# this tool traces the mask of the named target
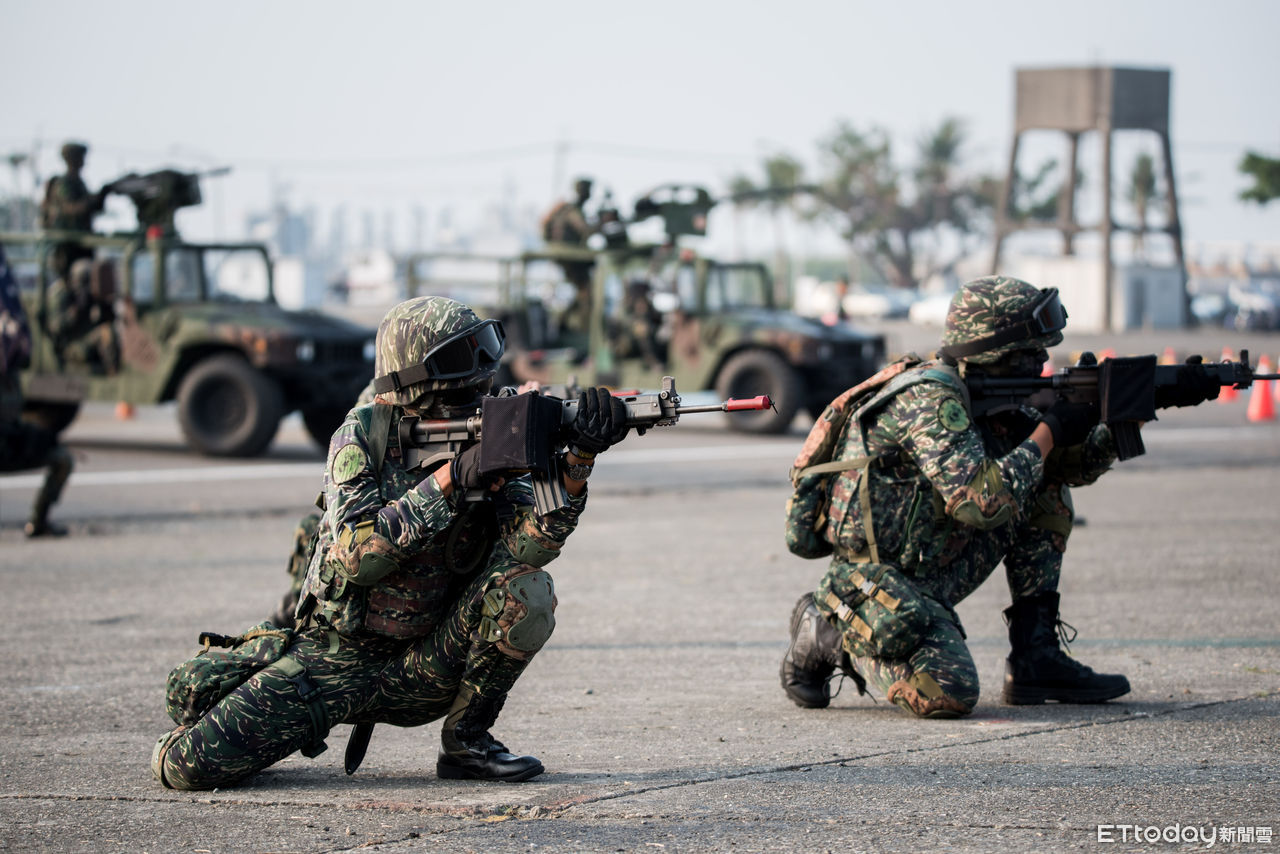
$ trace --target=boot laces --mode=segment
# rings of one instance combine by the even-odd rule
[[[846,656],[842,654],[842,660],[835,670],[825,681],[828,687],[829,698],[833,699],[838,696],[843,687],[846,678],[850,679],[855,685],[860,695],[867,695],[865,678],[854,669]],[[830,683],[838,677],[839,680],[833,693],[830,689]]]
[[[1065,652],[1070,653],[1070,643],[1076,640],[1078,633],[1076,628],[1063,620],[1060,617],[1055,620],[1055,630],[1062,647]]]

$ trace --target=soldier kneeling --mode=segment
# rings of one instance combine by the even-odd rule
[[[283,657],[253,675],[191,724],[173,729],[156,744],[151,767],[159,780],[170,788],[207,789],[235,783],[299,750],[314,756],[333,723],[355,724],[347,753],[348,774],[358,766],[375,722],[414,727],[444,717],[437,767],[439,777],[513,781],[527,780],[545,770],[538,758],[513,754],[490,733],[510,689],[553,632],[556,600],[551,576],[545,571],[577,524],[587,500],[586,480],[596,455],[626,437],[626,408],[604,389],[591,389],[580,398],[562,477],[569,504],[540,517],[533,513],[533,488],[528,475],[489,476],[480,474],[478,441],[427,475],[404,468],[398,428],[402,416],[449,418],[452,411],[473,410],[496,372],[505,343],[501,323],[479,319],[468,307],[441,297],[420,297],[392,307],[378,328],[374,403],[355,407],[332,438],[324,481],[324,512],[302,590],[296,634],[269,626],[255,634],[292,637]]]

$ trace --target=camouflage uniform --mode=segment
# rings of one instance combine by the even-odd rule
[[[72,264],[67,276],[54,281],[49,290],[49,330],[60,358],[65,362],[84,365],[99,373],[114,374],[118,370],[119,356],[118,336],[113,324],[114,308],[110,300],[95,294],[93,284],[93,262],[87,258],[80,258]]]
[[[978,679],[954,606],[980,586],[1002,560],[1014,600],[1056,590],[1073,516],[1069,487],[1094,482],[1116,457],[1109,430],[1098,426],[1085,445],[1052,452],[1046,463],[1028,437],[1037,422],[1019,412],[969,422],[962,393],[953,385],[924,376],[939,363],[927,362],[903,374],[903,386],[866,411],[840,444],[839,459],[871,455],[885,461],[871,471],[871,503],[880,562],[901,570],[927,601],[932,621],[924,641],[903,660],[855,657],[854,664],[869,681],[887,694],[895,684],[925,672],[968,712],[978,700]],[[833,484],[828,535],[836,554],[814,597],[820,611],[839,622],[827,594],[852,600],[857,591],[851,572],[872,578],[879,567],[869,563],[866,527],[857,503],[859,473],[841,474]]]
[[[103,210],[104,198],[102,194],[91,194],[80,173],[88,147],[80,143],[70,142],[62,146],[61,154],[69,169],[66,173],[49,179],[41,205],[41,224],[45,229],[88,232],[92,230],[93,216]],[[94,256],[91,248],[69,243],[59,243],[52,248],[53,261],[52,267],[58,277],[66,278],[75,260]]]
[[[590,196],[592,183],[588,178],[575,181],[575,201],[559,201],[547,215],[543,224],[543,236],[548,243],[582,248],[596,229],[588,222],[584,207]],[[588,261],[561,261],[566,280],[576,288],[573,300],[561,319],[562,331],[573,337],[573,341],[581,341],[589,329],[589,295],[593,264]]]
[[[1030,435],[1041,419],[1034,410],[1007,412],[973,420],[961,372],[1025,350],[1058,344],[1062,336],[1055,332],[1037,341],[1024,341],[970,358],[966,367],[935,360],[909,366],[859,402],[837,444],[835,460],[871,459],[869,466],[843,471],[832,478],[825,538],[834,551],[831,564],[811,599],[802,596],[792,618],[793,646],[784,662],[783,683],[798,705],[825,706],[827,694],[807,696],[788,685],[788,666],[796,661],[806,610],[814,608],[835,632],[821,625],[808,626],[810,643],[827,651],[801,651],[801,655],[825,656],[822,673],[840,667],[879,688],[891,700],[919,716],[950,717],[969,713],[979,700],[978,676],[955,607],[1003,563],[1014,604],[1052,599],[1054,607],[1062,560],[1074,519],[1069,487],[1093,483],[1117,458],[1110,430],[1097,425],[1081,445],[1053,448],[1046,461]],[[965,286],[980,295],[977,314],[958,311],[959,294],[948,319],[948,335],[958,342],[975,336],[969,329],[994,327],[1012,308],[1004,304],[1013,280],[993,278]],[[892,609],[912,610],[915,622],[902,649],[892,649],[885,635],[897,627]],[[879,589],[886,590],[891,609],[876,610],[879,622],[858,606]]]
[[[152,766],[165,786],[201,790],[231,784],[301,749],[314,748],[331,725],[339,723],[417,726],[447,715],[445,741],[448,748],[450,727],[470,707],[487,703],[490,725],[510,688],[553,631],[555,600],[551,577],[540,567],[555,557],[585,508],[585,490],[565,507],[539,518],[532,513],[532,485],[527,476],[509,479],[489,501],[465,502],[456,491],[446,497],[434,477],[407,471],[401,463],[397,424],[420,389],[383,394],[396,402],[355,407],[331,440],[325,476],[325,511],[319,523],[318,543],[307,569],[299,617],[308,620],[286,656],[301,665],[305,683],[317,688],[322,715],[304,699],[304,684],[269,667],[232,692],[193,727],[175,729],[159,741]],[[385,364],[384,349],[404,347],[413,325],[395,323],[399,307],[392,309],[379,332],[379,364]],[[458,317],[457,303],[430,296],[407,302],[420,319],[424,306],[446,305]],[[380,461],[375,442],[379,408],[390,412]],[[430,393],[449,383],[421,383]],[[468,308],[462,325],[478,322]],[[439,326],[450,320],[429,315]]]

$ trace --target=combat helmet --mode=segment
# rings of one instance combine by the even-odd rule
[[[69,140],[62,145],[60,149],[60,155],[64,162],[70,163],[74,160],[82,165],[87,155],[88,147],[85,143],[73,140]]]
[[[1059,300],[1057,288],[1040,289],[1020,279],[1002,276],[990,276],[973,280],[963,285],[953,298],[947,315],[940,353],[945,359],[983,365],[995,364],[1006,354],[1020,350],[1052,347],[1062,342],[1067,313]]]
[[[504,350],[505,332],[498,320],[482,320],[466,305],[444,297],[426,296],[404,301],[391,308],[380,323],[376,338],[374,390],[384,399],[401,406],[411,406],[428,393],[476,386],[495,375]]]

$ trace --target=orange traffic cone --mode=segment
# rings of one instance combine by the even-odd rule
[[[1274,399],[1271,386],[1272,380],[1258,380],[1253,383],[1253,387],[1250,397],[1247,413],[1248,420],[1254,422],[1275,420],[1276,416]],[[1271,372],[1271,367],[1268,359],[1264,355],[1259,361],[1256,369],[1256,373],[1265,374]]]
[[[1166,365],[1172,365],[1178,363],[1177,357],[1174,348],[1170,347],[1166,347],[1159,361],[1159,364]]]
[[[118,420],[131,420],[135,414],[135,408],[131,403],[124,401],[119,401],[116,406],[115,411],[115,415]]]
[[[1239,391],[1233,386],[1224,386],[1220,390],[1218,401],[1220,403],[1235,402],[1239,397]],[[1235,360],[1234,352],[1228,347],[1223,349],[1221,358],[1222,362],[1231,362]]]

